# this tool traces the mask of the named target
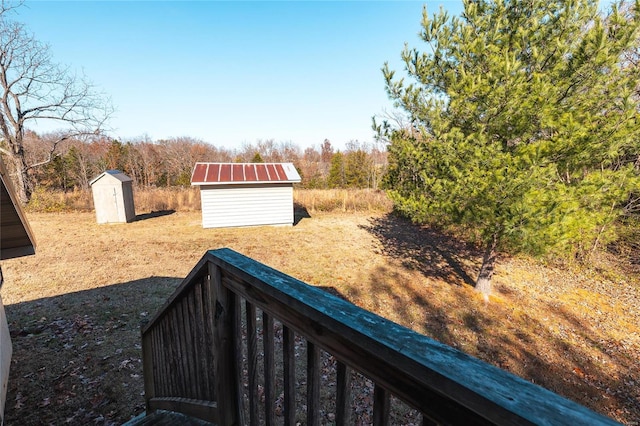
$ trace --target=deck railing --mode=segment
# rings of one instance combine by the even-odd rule
[[[527,381],[355,306],[327,292],[304,283],[228,249],[207,252],[165,305],[142,330],[146,412],[162,409],[184,413],[221,425],[266,424],[357,424],[366,415],[372,424],[408,423],[408,417],[424,424],[613,424],[611,420]],[[373,405],[368,411],[359,405],[368,401]],[[410,408],[395,409],[400,400]],[[370,398],[359,398],[368,391]]]

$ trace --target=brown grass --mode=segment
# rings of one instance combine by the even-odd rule
[[[326,190],[300,189],[296,188],[294,192],[294,202],[309,212],[388,212],[392,207],[392,203],[383,191],[366,189],[336,189]],[[137,211],[195,211],[200,210],[200,191],[198,187],[169,187],[167,188],[140,188],[134,189],[134,203]],[[26,209],[31,212],[51,212],[90,211],[94,208],[91,191],[72,191],[68,192],[37,189]]]
[[[170,210],[179,211],[194,211],[200,209],[200,194],[198,187],[168,187],[161,188],[134,189],[134,203],[137,211],[165,211]],[[27,207],[29,212],[54,212],[87,211],[93,210],[93,200],[91,191],[73,191],[67,192],[59,191],[37,190],[33,195],[31,200]]]
[[[93,212],[28,213],[38,244],[36,256],[3,262],[5,284],[2,290],[14,346],[6,411],[6,424],[118,424],[143,410],[139,324],[160,306],[208,248],[229,247],[316,286],[336,292],[354,303],[501,367],[632,426],[640,417],[640,278],[620,271],[614,263],[603,262],[587,270],[547,266],[524,258],[504,258],[498,265],[493,295],[488,305],[470,287],[479,266],[480,253],[476,249],[384,213],[322,213],[315,204],[294,228],[264,227],[231,229],[202,229],[200,212],[180,211],[164,215],[144,215],[147,219],[120,225],[96,225]],[[172,210],[169,205],[148,210]]]
[[[392,206],[392,202],[383,191],[366,189],[333,189],[329,190],[297,189],[294,193],[294,201],[300,205],[304,206],[311,212],[385,212],[391,210]]]

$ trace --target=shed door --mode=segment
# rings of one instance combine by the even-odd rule
[[[103,223],[120,222],[119,213],[119,207],[118,192],[116,187],[100,187],[96,194],[95,204],[97,219],[97,223]]]

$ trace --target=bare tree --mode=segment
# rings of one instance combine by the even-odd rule
[[[158,140],[159,150],[162,154],[164,165],[164,169],[167,174],[167,179],[165,183],[167,186],[176,185],[189,185],[191,172],[196,162],[203,161],[231,161],[232,157],[230,153],[224,149],[220,149],[214,146],[197,139],[189,137],[179,137],[166,140]]]
[[[0,146],[1,152],[9,157],[15,176],[15,180],[21,200],[25,203],[29,201],[33,189],[30,175],[33,168],[48,163],[54,158],[58,145],[65,140],[83,135],[101,133],[103,126],[113,111],[110,101],[82,76],[78,76],[69,69],[54,62],[48,45],[41,43],[30,35],[22,24],[8,19],[5,9],[0,10],[0,135],[3,139]],[[24,137],[29,124],[41,121],[55,122],[60,125],[59,136],[50,146],[47,155],[30,165],[25,154]]]

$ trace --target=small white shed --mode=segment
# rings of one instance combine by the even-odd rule
[[[97,223],[127,223],[135,220],[135,212],[132,183],[132,179],[118,170],[107,170],[95,178],[90,183],[92,189],[95,211],[96,211]]]
[[[202,223],[204,228],[253,226],[264,225],[292,225],[294,221],[293,184],[301,181],[300,176],[292,163],[196,163],[191,178],[191,185],[200,187],[202,212]]]

